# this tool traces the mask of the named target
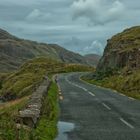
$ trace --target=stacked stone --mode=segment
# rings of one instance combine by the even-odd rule
[[[31,127],[35,127],[38,119],[39,119],[42,105],[42,101],[45,94],[47,94],[47,93],[50,83],[49,79],[46,77],[45,77],[43,82],[40,85],[38,89],[34,92],[30,98],[26,108],[23,110],[19,111],[20,116],[20,120],[23,124],[28,126]]]

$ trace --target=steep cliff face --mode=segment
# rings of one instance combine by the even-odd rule
[[[107,45],[104,51],[103,57],[101,58],[99,63],[97,67],[97,72],[101,72],[100,71],[104,72],[108,70],[109,69],[120,69],[125,68],[129,71],[140,69],[140,26],[136,26],[138,27],[133,27],[129,29],[124,30],[123,32],[118,34],[114,36],[110,39],[107,41]]]
[[[134,98],[140,99],[140,26],[136,26],[138,27],[133,27],[129,29],[124,30],[123,32],[116,35],[112,37],[112,38],[108,40],[107,45],[104,51],[103,57],[101,58],[96,70],[96,73],[91,75],[92,76],[87,77],[88,81],[97,85],[105,87],[112,89],[114,89],[128,96],[130,96]]]
[[[37,42],[28,40],[20,39],[1,29],[0,30],[0,72],[4,72],[10,70],[14,70],[18,68],[22,63],[29,59],[30,59],[41,56],[49,57],[55,59],[59,60],[63,62],[71,63],[88,64],[86,59],[82,56],[78,54],[74,53],[63,48],[58,45],[54,44],[39,43]]]

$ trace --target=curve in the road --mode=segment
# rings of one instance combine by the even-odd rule
[[[67,133],[68,140],[140,140],[140,101],[131,99],[131,98],[122,95],[110,90],[92,85],[84,82],[80,80],[81,73],[72,73],[70,74],[63,74],[59,75],[58,81],[61,91],[62,96],[63,94],[63,100],[60,101],[60,107],[61,111],[60,116],[60,121],[66,122],[70,122],[75,124],[75,129]]]

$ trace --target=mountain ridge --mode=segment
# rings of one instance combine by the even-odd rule
[[[30,59],[34,59],[32,58],[43,56],[59,60],[66,63],[74,63],[88,65],[86,58],[83,56],[77,53],[67,50],[56,44],[39,43],[39,42],[29,40],[21,39],[13,35],[2,29],[0,29],[0,67],[1,67],[0,71],[5,72],[11,70],[16,70],[21,64]]]

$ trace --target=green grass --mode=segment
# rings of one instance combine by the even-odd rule
[[[13,95],[19,98],[25,96],[30,95],[32,93],[42,80],[44,76],[52,70],[57,70],[57,67],[62,65],[62,64],[56,61],[50,59],[44,58],[36,58],[38,59],[31,60],[23,65],[18,71],[12,74],[6,78],[3,82],[1,86],[2,86],[0,93],[0,95],[4,95],[13,96]]]
[[[140,26],[135,26],[137,27],[134,27],[127,29],[121,33],[120,33],[116,35],[111,38],[110,43],[111,43],[113,48],[118,49],[120,49],[120,52],[124,52],[128,51],[127,52],[135,50],[133,49],[138,49],[140,44]],[[121,44],[119,43],[123,44],[123,47],[119,48],[118,45],[115,44]]]
[[[17,130],[15,122],[16,119],[18,114],[18,110],[22,109],[26,104],[28,100],[29,97],[25,97],[17,100],[6,103],[0,109],[1,116],[0,117],[0,140],[15,140],[15,139],[18,135],[19,139],[20,140],[54,140],[57,134],[57,124],[59,111],[58,100],[58,89],[56,84],[54,83],[52,83],[48,92],[47,97],[46,95],[43,101],[43,106],[41,112],[41,116],[36,129],[29,129],[31,130],[22,129],[19,131]]]
[[[23,129],[22,129],[18,132],[15,121],[16,121],[18,113],[18,111],[24,107],[27,103],[29,97],[25,97],[14,101],[13,101],[6,103],[1,106],[0,107],[0,140],[15,140],[15,138],[16,138],[18,134],[20,139],[21,137],[21,140],[26,140],[29,136],[29,132],[27,132]]]
[[[55,136],[56,138],[57,132],[57,125],[59,110],[58,104],[58,100],[57,95],[58,97],[58,92],[57,85],[54,83],[53,82],[49,90],[48,94],[45,98],[43,102],[44,103],[43,105],[41,117],[37,127],[34,131],[33,136],[34,136],[34,140],[54,140]]]
[[[31,60],[24,64],[22,66],[18,71],[12,74],[11,74],[4,79],[2,83],[0,83],[1,90],[0,91],[0,95],[11,96],[15,96],[19,98],[29,95],[33,92],[42,80],[45,75],[47,75],[51,77],[54,74],[59,73],[81,71],[92,71],[93,69],[94,68],[82,65],[70,64],[72,65],[67,64],[54,60],[43,57],[39,58],[38,58]]]
[[[123,74],[119,75],[114,75],[107,77],[104,78],[99,80],[93,79],[91,79],[84,77],[82,79],[92,84],[93,84],[104,87],[113,89],[126,95],[137,99],[140,99],[140,70],[136,70],[138,71],[134,71],[132,74],[128,75]]]
[[[15,96],[17,100],[9,102],[7,102],[2,108],[0,105],[0,140],[14,140],[17,136],[17,130],[16,126],[15,121],[18,115],[18,111],[22,109],[26,104],[28,100],[28,98],[39,85],[40,83],[46,75],[50,78],[55,74],[58,73],[77,72],[88,71],[92,71],[95,69],[94,68],[82,65],[70,64],[62,63],[62,62],[47,58],[43,57],[39,57],[41,58],[36,58],[27,62],[21,66],[21,68],[17,71],[13,73],[7,74],[0,74],[0,81],[2,81],[0,84],[0,96]],[[22,140],[53,140],[57,133],[58,108],[57,95],[57,87],[55,83],[52,83],[48,95],[44,98],[42,111],[40,119],[35,130],[32,130],[28,131],[24,129],[21,129],[19,133],[19,139]]]
[[[79,64],[68,64],[66,65],[65,66],[65,72],[82,72],[93,71],[96,69],[92,67]]]

